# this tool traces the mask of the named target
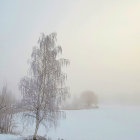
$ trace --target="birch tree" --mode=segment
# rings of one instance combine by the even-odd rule
[[[13,105],[15,102],[14,103],[14,98],[9,90],[8,91],[7,85],[5,85],[2,88],[1,92],[0,90],[0,133],[12,133],[14,128],[15,126],[16,128],[15,123],[13,117],[13,109],[14,111]]]
[[[31,56],[30,66],[28,76],[23,77],[20,82],[20,89],[23,96],[22,102],[27,113],[24,114],[24,116],[33,119],[35,119],[35,124],[36,124],[34,133],[33,138],[33,140],[36,140],[38,129],[41,123],[45,125],[46,126],[53,126],[57,124],[56,122],[61,115],[61,111],[59,110],[59,106],[63,100],[67,97],[68,93],[69,93],[65,83],[67,76],[62,70],[62,66],[67,66],[70,62],[66,59],[61,58],[60,55],[62,54],[62,50],[61,46],[58,46],[57,43],[56,37],[56,33],[53,33],[49,35],[42,34],[42,35],[39,39],[38,44],[35,48],[34,46]]]

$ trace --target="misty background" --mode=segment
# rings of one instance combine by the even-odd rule
[[[21,97],[18,87],[19,81],[26,73],[28,69],[28,65],[27,62],[30,57],[32,51],[32,47],[36,45],[39,37],[42,32],[48,34],[55,31],[58,35],[58,42],[62,47],[64,57],[69,59],[71,63],[67,69],[68,79],[67,84],[70,88],[70,92],[74,97],[86,90],[92,90],[98,95],[100,104],[140,104],[140,25],[140,0],[120,0],[116,1],[108,0],[71,0],[67,1],[63,0],[55,1],[57,0],[29,0],[31,1],[23,0],[6,1],[0,0],[0,75],[0,86],[1,88],[6,82],[14,95],[15,94],[17,98]]]

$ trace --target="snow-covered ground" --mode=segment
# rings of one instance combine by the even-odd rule
[[[19,140],[20,138],[20,136],[16,136],[8,134],[0,134],[0,140]]]
[[[111,107],[100,107],[99,109],[87,110],[76,110],[66,111],[66,119],[59,121],[59,125],[56,129],[52,129],[48,132],[47,133],[43,126],[41,126],[38,132],[38,134],[43,136],[47,134],[50,137],[54,139],[52,140],[56,140],[58,138],[62,138],[65,140],[139,140],[140,136],[140,106],[130,106],[124,107],[118,106],[115,106]],[[34,125],[30,125],[28,129],[24,129],[23,134],[24,135],[29,135],[33,134],[34,129]],[[2,135],[0,135],[0,140],[17,140],[13,138],[9,139],[3,139]],[[18,129],[21,130],[21,128]]]

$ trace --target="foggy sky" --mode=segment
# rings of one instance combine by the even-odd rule
[[[68,80],[67,84],[70,88],[72,94],[76,95],[86,90],[93,90],[100,98],[101,102],[111,102],[128,100],[127,101],[133,100],[140,103],[140,25],[140,1],[138,0],[83,0],[39,0],[15,0],[11,1],[5,0],[6,1],[0,0],[0,87],[7,82],[8,86],[17,97],[21,97],[18,88],[18,84],[21,77],[25,75],[28,69],[27,60],[30,58],[32,47],[36,45],[41,32],[48,34],[52,32],[57,32],[58,36],[58,44],[62,45],[63,53],[63,57],[68,58],[71,63],[67,70],[68,76]]]

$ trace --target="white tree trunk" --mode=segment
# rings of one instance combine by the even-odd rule
[[[36,119],[36,126],[33,138],[33,140],[37,140],[37,137],[36,139],[37,135],[37,134],[39,126],[39,120]]]

